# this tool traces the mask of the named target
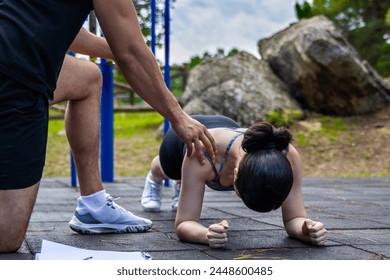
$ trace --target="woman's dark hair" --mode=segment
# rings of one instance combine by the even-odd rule
[[[279,208],[287,197],[291,189],[293,182],[293,172],[289,161],[286,156],[289,144],[293,138],[291,134],[286,128],[276,128],[270,124],[262,122],[263,123],[257,123],[248,128],[244,135],[242,143],[242,148],[246,153],[239,165],[237,177],[235,184],[238,192],[245,205],[251,209],[260,212],[267,212]]]

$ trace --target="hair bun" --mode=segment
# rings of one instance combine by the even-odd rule
[[[260,122],[255,124],[248,128],[244,135],[242,143],[243,150],[248,153],[254,152],[260,150],[266,150],[275,149],[281,151],[285,150],[292,139],[291,133],[284,127],[276,128],[270,124],[265,122]]]

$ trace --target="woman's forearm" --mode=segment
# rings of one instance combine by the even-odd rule
[[[209,245],[209,242],[207,238],[207,228],[197,222],[193,221],[185,221],[176,226],[176,233],[180,240],[185,242],[203,244]]]
[[[302,231],[303,226],[306,219],[306,217],[296,217],[284,223],[285,229],[288,235],[293,238],[298,239],[305,242],[309,242],[310,241],[308,236],[305,236]]]

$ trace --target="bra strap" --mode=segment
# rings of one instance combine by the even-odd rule
[[[235,135],[230,141],[228,145],[224,154],[220,168],[218,174],[222,171],[226,160],[229,152],[234,142],[239,136],[243,135],[243,133],[239,133]]]
[[[214,172],[217,177],[219,174],[217,170],[213,161],[210,156],[207,152],[203,153],[205,154],[205,156],[209,161],[212,166]]]

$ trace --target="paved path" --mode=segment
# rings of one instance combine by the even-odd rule
[[[146,233],[132,234],[79,235],[71,230],[67,223],[72,216],[75,209],[79,189],[68,186],[69,178],[44,178],[24,243],[19,252],[12,254],[0,254],[0,259],[34,259],[34,253],[39,252],[43,239],[81,248],[98,250],[133,251],[147,251],[156,260],[228,259],[241,258],[260,259],[331,260],[390,259],[390,178],[343,179],[339,178],[304,178],[304,193],[308,215],[312,218],[324,223],[329,232],[327,245],[322,247],[309,246],[287,237],[282,224],[280,209],[270,213],[261,214],[251,211],[244,206],[233,192],[218,192],[207,189],[201,220],[205,225],[227,219],[230,223],[229,242],[226,248],[221,250],[212,249],[207,246],[178,242],[174,229],[175,214],[170,210],[171,190],[165,187],[163,194],[163,207],[161,213],[143,213],[139,202],[145,178],[120,178],[117,182],[104,186],[113,197],[121,197],[118,203],[138,215],[146,217],[154,221],[153,229]]]

